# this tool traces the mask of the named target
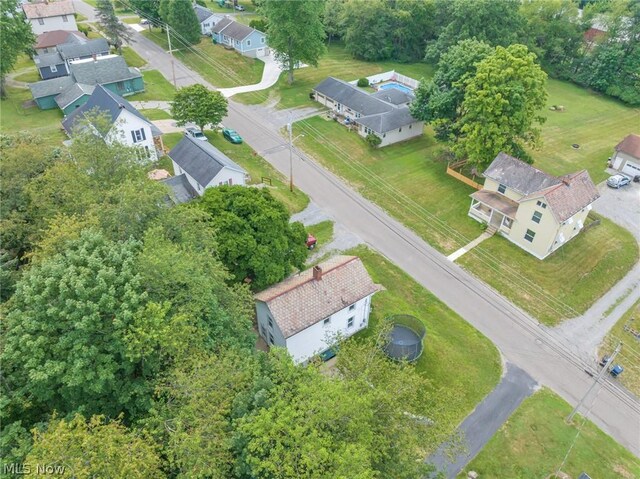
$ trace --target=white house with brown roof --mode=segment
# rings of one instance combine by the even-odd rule
[[[614,152],[610,160],[612,168],[616,169],[622,173],[632,177],[640,175],[640,136],[635,134],[629,134],[619,143],[615,147]]]
[[[296,363],[304,363],[314,356],[328,350],[335,342],[338,337],[346,338],[367,327],[371,308],[371,299],[374,293],[382,289],[379,285],[374,284],[360,259],[354,256],[336,256],[308,270],[299,273],[255,295],[258,328],[260,336],[270,345],[286,348]]]
[[[485,181],[482,189],[470,195],[472,200],[468,215],[478,221],[488,224],[490,228],[539,259],[543,259],[577,235],[584,226],[585,221],[592,204],[600,196],[586,170],[558,177],[550,175],[520,160],[500,152],[483,174]]]
[[[46,1],[39,3],[26,3],[22,5],[23,12],[31,25],[33,33],[37,35],[55,30],[76,31],[78,30],[74,15],[75,11],[73,4],[71,0],[63,0],[59,1]]]

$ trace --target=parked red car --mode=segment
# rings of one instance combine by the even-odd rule
[[[310,249],[310,250],[315,248],[317,241],[317,240],[313,235],[309,234],[308,234],[307,238],[306,243],[307,248]]]

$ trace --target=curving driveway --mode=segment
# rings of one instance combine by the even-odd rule
[[[640,183],[636,183],[632,182],[628,185],[618,189],[614,189],[607,186],[605,181],[598,185],[598,190],[601,196],[593,205],[594,211],[610,219],[616,223],[632,232],[640,243]]]

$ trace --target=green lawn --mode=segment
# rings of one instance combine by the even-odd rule
[[[126,46],[122,48],[122,55],[126,62],[129,66],[139,68],[147,64],[146,60],[145,60],[137,54],[133,48]]]
[[[141,109],[139,110],[147,119],[152,121],[157,120],[171,119],[171,115],[165,111],[160,109]]]
[[[466,471],[476,471],[481,479],[532,478],[546,478],[557,471],[575,440],[575,444],[571,450],[562,471],[574,479],[584,472],[597,479],[631,479],[640,477],[640,460],[633,455],[589,421],[585,424],[576,440],[576,436],[583,419],[578,415],[574,421],[575,425],[568,425],[564,420],[571,410],[571,406],[549,390],[543,389],[524,401],[513,415],[494,436],[480,453],[465,469],[458,477],[466,479]]]
[[[262,18],[260,15],[254,14],[241,14],[243,15],[238,15],[234,17],[234,20],[240,23],[247,25],[249,25],[251,21],[256,20]]]
[[[501,373],[501,363],[498,351],[489,340],[391,262],[363,245],[347,252],[361,258],[375,283],[382,284],[386,289],[373,295],[370,327],[361,334],[368,335],[374,333],[380,321],[394,314],[411,314],[425,323],[427,333],[424,342],[424,351],[415,366],[431,383],[431,390],[425,392],[425,401],[431,404],[430,409],[439,411],[432,419],[446,427],[449,434],[498,383]]]
[[[317,248],[321,248],[327,244],[332,240],[333,236],[333,221],[328,220],[306,227],[307,231],[315,237],[317,241]]]
[[[39,135],[52,144],[59,144],[67,138],[61,129],[62,112],[57,108],[50,110],[40,110],[36,105],[26,108],[22,107],[24,103],[32,99],[31,92],[27,89],[19,89],[7,87],[7,98],[0,101],[0,131],[7,134],[16,133],[20,131],[27,131],[31,133]]]
[[[352,187],[384,208],[444,254],[449,254],[479,235],[482,230],[480,224],[467,217],[470,200],[468,196],[473,189],[445,174],[446,164],[437,160],[439,146],[428,129],[421,138],[380,149],[371,149],[359,135],[324,117],[318,116],[294,124],[295,134],[306,134],[299,141],[302,148],[321,163],[347,180]],[[459,263],[543,322],[551,324],[582,313],[628,271],[638,259],[638,244],[629,232],[609,221],[603,219],[601,224],[587,230],[544,261],[540,261],[499,236],[493,237],[460,258]]]
[[[174,133],[167,133],[162,135],[163,143],[166,149],[169,150],[175,146],[176,146],[178,142],[182,139],[183,135],[184,134],[180,132],[176,132]]]
[[[136,24],[140,23],[141,19],[139,16],[127,16],[129,17],[121,18],[121,21],[126,24]]]
[[[266,91],[246,93],[234,96],[234,100],[249,104],[259,104],[270,98],[279,99],[278,108],[287,108],[299,106],[319,106],[308,97],[313,87],[329,76],[333,76],[348,81],[386,71],[394,70],[418,80],[423,77],[430,78],[433,74],[434,69],[430,64],[422,63],[405,64],[394,62],[367,62],[354,59],[341,44],[333,44],[328,49],[327,53],[320,59],[318,67],[304,67],[294,72],[295,81],[292,86],[287,84],[287,76],[284,72],[276,85]]]
[[[217,0],[205,0],[206,7],[214,12],[219,13],[231,14],[235,12],[239,13],[241,12],[237,12],[231,8],[223,7],[219,7]],[[249,0],[238,0],[238,4],[244,6],[245,10],[245,14],[249,12],[254,12],[256,9],[255,5]],[[239,14],[234,16],[235,21],[236,20],[243,15]]]
[[[217,87],[229,87],[252,84],[260,82],[264,66],[264,62],[245,57],[232,50],[227,50],[219,45],[214,45],[210,37],[203,37],[199,44],[194,46],[198,54],[186,50],[178,42],[172,43],[172,49],[179,49],[174,54],[186,65],[196,71],[212,84]],[[166,50],[168,50],[166,35],[162,34],[159,29],[155,28],[151,30],[145,30],[142,34],[149,38]]]
[[[159,71],[155,70],[147,70],[140,73],[142,73],[145,85],[145,91],[127,97],[127,101],[172,101],[175,93],[175,89],[172,84],[165,79]]]
[[[612,354],[619,341],[623,343],[622,348],[615,360],[615,363],[620,364],[626,369],[617,379],[628,389],[637,396],[640,396],[640,339],[635,337],[630,330],[625,330],[625,326],[637,332],[640,332],[640,301],[637,301],[618,321],[605,338],[599,349],[599,357]]]
[[[14,80],[28,83],[32,83],[37,82],[41,80],[41,78],[35,66],[33,68],[20,74],[15,76]]]
[[[250,176],[249,184],[258,184],[271,182],[269,190],[275,198],[283,202],[291,214],[301,211],[308,205],[309,199],[301,190],[294,188],[293,192],[289,191],[288,179],[276,170],[246,144],[235,145],[230,143],[223,138],[220,132],[208,131],[204,131],[209,141],[209,142],[246,170]],[[262,178],[266,178],[264,182]]]
[[[566,109],[562,112],[546,110],[544,114],[547,120],[542,129],[543,146],[541,150],[532,152],[535,159],[535,166],[552,174],[558,175],[583,169],[588,170],[594,182],[598,183],[607,177],[605,170],[607,160],[613,152],[613,147],[629,133],[637,132],[640,124],[640,108],[631,108],[619,102],[602,95],[590,92],[571,83],[554,80],[548,80],[548,90],[549,94],[548,105],[562,105]],[[571,147],[575,143],[581,147],[576,150]]]

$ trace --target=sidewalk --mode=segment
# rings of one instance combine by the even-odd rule
[[[269,57],[257,58],[265,63],[265,64],[261,81],[256,84],[220,89],[219,90],[224,96],[228,98],[236,94],[264,90],[269,88],[275,84],[278,80],[282,71],[281,67],[272,54]]]

